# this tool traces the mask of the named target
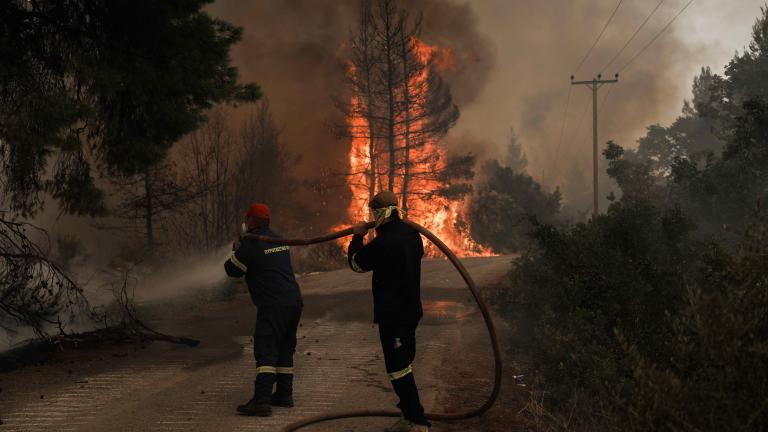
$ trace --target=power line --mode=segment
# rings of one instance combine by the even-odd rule
[[[621,6],[624,0],[619,0],[617,4],[595,40],[589,49],[583,57],[577,66],[570,79],[573,80],[573,76],[579,71],[594,49],[599,42]],[[563,113],[559,137],[556,149],[555,156],[556,160],[555,167],[558,167],[560,159],[560,150],[567,122],[571,97],[572,87],[573,86],[569,85],[565,108]],[[577,125],[577,134],[586,113],[587,106],[585,106],[584,113],[580,121]]]
[[[576,127],[575,131],[571,134],[569,134],[569,141],[577,142],[581,142],[580,134],[582,130],[582,126],[585,122],[586,116],[590,105],[589,100],[587,100],[579,117],[577,122],[575,123]],[[557,171],[561,170],[560,169],[560,164],[562,160],[562,154],[558,151],[555,155],[555,161],[554,165]],[[572,88],[572,84],[568,86]]]
[[[629,60],[619,69],[619,73],[623,72],[626,69],[662,35],[663,35],[675,21],[695,0],[689,0],[678,13],[674,15],[661,30]],[[599,109],[600,113],[608,101],[607,100],[612,91],[613,87],[610,87],[603,98],[603,100],[600,105]],[[608,124],[608,120],[604,123]]]
[[[603,27],[601,31],[594,42],[580,62],[575,70],[572,75],[576,75],[584,63],[590,55],[602,37],[624,0],[619,0],[617,5]]]
[[[598,106],[598,113],[602,113],[602,109],[606,102],[613,88],[613,86],[612,86],[610,87],[609,87],[605,95],[604,95],[602,100]]]
[[[572,90],[572,86],[569,85],[569,88],[565,107],[562,118],[562,122],[557,146],[555,155],[558,155],[561,147],[563,137],[566,124],[567,117],[571,96]]]
[[[575,133],[570,136],[577,137],[586,116],[587,111],[589,106],[588,100],[585,105],[581,116],[576,124],[576,129]],[[561,146],[559,141],[557,148],[557,150],[554,156],[555,160],[554,161],[554,166],[556,171],[559,171],[559,167],[561,160],[561,154],[559,150]],[[569,85],[569,97],[572,89],[572,85]]]
[[[580,69],[591,54],[596,46],[599,42],[612,21],[624,0],[619,0],[617,4],[592,45],[577,66],[572,75],[575,75]],[[572,86],[568,85],[569,88],[566,100],[566,105],[563,113],[559,137],[555,155],[559,159],[559,154],[566,125],[568,116],[570,100],[571,98]]]
[[[601,73],[611,66],[625,50],[627,47],[634,39],[644,27],[659,8],[666,0],[661,0],[656,6],[650,13],[634,33],[626,42],[616,55],[601,69]]]
[[[589,100],[587,100],[582,111],[582,114],[577,125],[577,127],[573,135],[572,135],[576,141],[577,140],[579,139],[579,134],[582,129],[582,125],[584,124],[584,120],[588,111],[589,105]]]
[[[694,0],[690,0],[669,22],[633,57],[619,69],[619,73],[626,69],[636,59],[649,47],[663,34],[682,13],[694,2]]]
[[[603,114],[603,109],[606,105],[611,92],[614,87],[610,86],[608,90],[604,96],[598,107],[598,114],[602,114],[605,119],[602,123],[602,127],[603,135],[607,135],[611,125],[610,120],[611,119],[610,112]]]

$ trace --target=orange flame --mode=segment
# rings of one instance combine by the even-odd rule
[[[408,184],[408,218],[424,226],[440,238],[460,257],[494,255],[491,250],[478,244],[471,238],[468,220],[464,215],[468,209],[468,200],[452,200],[433,193],[446,186],[432,176],[413,175]],[[346,211],[350,223],[370,219],[370,211],[368,207],[371,158],[378,158],[373,162],[386,164],[386,155],[371,155],[368,138],[354,137],[352,141],[349,156],[349,170],[346,182],[354,195]],[[446,149],[433,140],[425,139],[416,146],[411,143],[409,149],[412,173],[439,172],[446,168]],[[452,51],[429,45],[414,38],[414,49],[418,61],[425,65],[430,64],[440,71],[455,67],[455,58]],[[362,103],[356,95],[350,100],[352,114],[347,120],[348,128],[353,131],[368,130],[368,120],[360,113],[364,112]],[[413,100],[424,96],[430,72],[429,68],[424,68],[420,74],[411,78],[409,82]],[[404,135],[404,119],[396,119],[400,129],[396,134],[396,147],[401,153],[406,146]],[[418,111],[418,106],[413,106],[410,113],[415,122],[411,125],[413,130],[419,130],[425,121]],[[400,171],[396,177],[394,191],[402,196],[404,177]],[[438,256],[442,254],[430,243],[425,251],[428,256]],[[376,193],[386,187],[383,181],[374,187]],[[355,74],[354,67],[349,67],[349,74]]]

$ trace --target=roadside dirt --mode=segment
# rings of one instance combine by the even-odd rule
[[[443,383],[436,405],[448,412],[465,411],[481,405],[490,393],[493,365],[489,344],[489,339],[484,328],[471,324],[471,318],[459,326],[461,343],[444,352],[444,365],[438,376],[438,381]],[[528,422],[521,413],[529,397],[523,376],[516,380],[514,376],[521,375],[520,367],[511,354],[510,337],[510,329],[502,319],[495,316],[494,320],[503,357],[503,368],[501,392],[495,405],[481,417],[444,424],[438,429],[447,432],[475,431],[494,432],[529,432]],[[484,296],[492,295],[497,286],[485,286]]]

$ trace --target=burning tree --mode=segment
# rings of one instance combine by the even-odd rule
[[[367,196],[369,201],[375,195],[378,169],[377,159],[368,156],[376,153],[378,114],[375,81],[375,70],[379,61],[380,53],[375,49],[374,42],[375,38],[370,1],[362,1],[359,29],[350,35],[349,72],[346,76],[352,94],[350,103],[346,100],[338,100],[336,104],[348,122],[336,128],[338,135],[349,138],[358,143],[358,148],[352,148],[350,156],[350,180],[355,182],[354,187],[358,189],[367,187]]]
[[[349,155],[348,185],[353,190],[353,199],[348,210],[350,221],[367,218],[367,204],[377,191],[388,189],[400,194],[403,210],[436,232],[458,250],[466,254],[483,252],[469,237],[465,229],[457,235],[452,232],[461,225],[464,197],[470,188],[466,181],[472,178],[474,159],[471,155],[449,158],[439,142],[456,123],[460,113],[453,101],[449,86],[442,79],[440,71],[450,67],[453,62],[452,51],[426,44],[420,38],[422,14],[412,17],[407,10],[392,0],[378,0],[374,2],[362,0],[359,27],[351,34],[348,66],[349,99],[339,104],[347,123],[338,129],[341,136],[351,138],[352,143]]]

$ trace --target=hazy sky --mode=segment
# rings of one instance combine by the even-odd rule
[[[568,89],[568,78],[599,32],[600,25],[595,28],[594,20],[588,25],[590,37],[583,38],[584,31],[570,25],[564,27],[559,5],[572,9],[568,13],[594,17],[601,24],[605,22],[618,0],[520,0],[472,0],[471,4],[477,15],[479,27],[493,42],[497,51],[496,65],[484,90],[472,106],[464,107],[456,133],[467,132],[479,138],[499,143],[504,142],[510,126],[517,128],[525,146],[545,145],[534,141],[540,140],[541,135],[531,136],[526,134],[527,120],[523,115],[521,90],[526,85],[513,81],[530,79],[531,72],[551,77],[550,83],[559,81],[563,83],[545,93],[559,98],[560,114],[554,109],[544,115],[557,117],[555,123],[550,117],[545,123],[559,127]],[[621,94],[630,90],[626,86],[642,86],[643,82],[631,82],[634,69],[640,64],[654,61],[660,50],[674,43],[678,47],[673,55],[674,74],[659,70],[659,79],[672,81],[661,93],[659,110],[648,119],[666,125],[679,113],[683,98],[689,97],[693,76],[704,66],[709,65],[719,74],[737,49],[742,50],[749,41],[752,26],[765,0],[695,0],[690,6],[658,40],[621,75],[624,80],[612,90],[601,129],[601,140],[613,138],[616,133],[623,139],[622,145],[632,146],[643,131],[642,126],[620,134],[610,119],[611,103],[621,103]],[[654,0],[624,0],[623,4],[595,50],[579,72],[577,79],[589,79],[617,50],[612,48],[599,53],[601,45],[622,46],[658,2]],[[520,55],[520,39],[530,38],[529,45],[536,45],[539,35],[529,35],[530,28],[520,24],[527,7],[539,9],[530,16],[536,21],[534,25],[554,35],[576,51],[565,55],[558,53],[551,60],[538,65],[526,64],[526,57]],[[643,46],[686,4],[688,0],[666,0],[616,63],[623,64]],[[577,134],[587,141],[591,140],[589,115],[581,121],[583,110],[589,102],[589,90],[583,87],[577,87],[573,90],[565,136]],[[533,175],[540,178],[543,160],[552,156],[552,149],[536,157],[537,149],[529,148],[528,152],[534,154]],[[652,75],[644,73],[643,78],[648,85]]]

